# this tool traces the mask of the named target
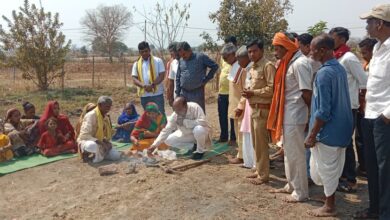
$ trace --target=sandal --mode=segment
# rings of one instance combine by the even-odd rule
[[[356,191],[356,189],[355,189],[351,186],[347,183],[349,182],[340,182],[337,188],[337,191],[347,193],[355,193]]]
[[[371,212],[369,208],[367,208],[361,211],[356,212],[353,216],[354,219],[378,219],[379,215],[376,213]]]

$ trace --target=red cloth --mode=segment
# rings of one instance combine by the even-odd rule
[[[53,109],[54,109],[54,105],[58,105],[58,101],[49,101],[47,105],[42,116],[39,122],[39,126],[40,134],[43,134],[46,130],[47,132],[46,124],[45,124],[48,119],[52,117],[56,118],[57,120],[58,127],[57,128],[61,133],[61,134],[65,136],[69,133],[70,135],[70,140],[75,140],[75,133],[74,129],[66,115],[60,114],[58,116],[54,116]]]
[[[77,147],[75,142],[71,140],[66,141],[64,136],[60,135],[62,134],[57,134],[57,137],[52,137],[54,136],[48,132],[50,131],[45,131],[41,136],[41,137],[37,145],[41,150],[41,153],[46,156],[54,156],[58,155],[62,153],[76,153],[77,151]]]
[[[336,59],[338,59],[344,55],[346,53],[350,51],[350,46],[349,48],[346,44],[342,44],[340,47],[335,50],[334,51],[333,53]]]

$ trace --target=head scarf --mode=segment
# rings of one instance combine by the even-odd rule
[[[94,103],[89,103],[85,105],[82,112],[80,116],[77,124],[75,129],[76,131],[76,136],[75,138],[77,139],[80,133],[81,127],[82,122],[86,114],[91,111],[95,109],[98,106]]]
[[[47,130],[46,126],[45,125],[46,121],[51,117],[53,117],[57,119],[58,123],[58,130],[60,130],[64,136],[66,133],[70,132],[72,136],[73,139],[75,135],[74,129],[69,121],[68,117],[66,115],[60,114],[57,116],[54,115],[54,111],[53,110],[55,105],[59,105],[60,104],[56,101],[49,101],[45,108],[44,112],[42,116],[39,121],[39,125],[38,123],[40,134],[41,134]]]
[[[123,124],[132,121],[137,120],[139,116],[137,112],[134,104],[133,103],[129,103],[125,106],[130,105],[132,112],[129,116],[128,113],[127,115],[126,108],[124,108],[121,114],[118,118],[118,124]]]
[[[151,112],[160,114],[160,112],[157,104],[153,102],[150,102],[146,104],[145,111],[147,112]]]
[[[9,122],[7,123],[11,122],[9,120],[15,112],[19,112],[20,114],[20,111],[16,108],[12,108],[8,110],[6,114],[5,122]]]
[[[276,72],[274,84],[274,93],[270,109],[270,111],[267,123],[267,127],[271,132],[272,141],[275,143],[280,140],[282,133],[283,118],[284,114],[285,90],[285,78],[289,65],[289,63],[294,55],[299,49],[299,45],[297,40],[293,41],[287,37],[284,33],[279,32],[275,34],[272,45],[276,46],[280,46],[284,47],[287,51],[285,55],[280,61],[279,65]]]
[[[166,116],[160,112],[157,104],[152,102],[148,102],[145,108],[145,111],[136,123],[134,128],[132,132],[132,136],[138,138],[143,135],[144,131],[155,132],[160,132],[165,126],[167,122]],[[158,115],[156,120],[152,120],[147,116],[147,112],[151,112],[158,113]]]

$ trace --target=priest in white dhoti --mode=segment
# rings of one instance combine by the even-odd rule
[[[353,129],[353,124],[352,113],[350,110],[350,101],[346,71],[337,60],[333,56],[334,41],[329,35],[323,34],[312,40],[311,47],[311,55],[313,59],[322,63],[321,67],[316,74],[313,86],[313,92],[311,106],[311,114],[309,134],[305,142],[306,146],[311,148],[310,172],[312,180],[318,185],[323,185],[326,198],[324,206],[310,211],[307,214],[318,217],[336,216],[335,194],[341,174],[343,170],[345,159],[345,148],[349,144]]]
[[[155,150],[161,144],[165,142],[168,146],[179,148],[189,144],[194,145],[192,159],[198,160],[202,158],[207,148],[211,146],[212,142],[211,137],[211,129],[206,120],[205,114],[202,108],[197,103],[191,102],[187,102],[184,97],[178,97],[173,102],[173,106],[174,113],[168,117],[168,121],[166,126],[160,133],[153,144],[148,150],[151,152]]]
[[[77,141],[80,147],[83,157],[83,159],[87,159],[91,154],[93,157],[92,162],[97,163],[103,161],[104,159],[113,160],[119,160],[121,156],[121,153],[112,147],[111,141],[112,133],[112,126],[108,115],[107,115],[111,108],[112,104],[112,98],[105,96],[101,96],[98,100],[98,106],[93,110],[89,112],[84,116],[81,127],[79,135]]]

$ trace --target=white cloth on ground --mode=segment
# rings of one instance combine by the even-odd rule
[[[307,172],[306,165],[306,153],[304,145],[304,135],[305,125],[289,125],[283,124],[283,136],[284,156],[285,172],[287,180],[288,181],[284,188],[286,191],[291,192],[291,196],[298,201],[302,201],[307,199],[309,195],[308,186]]]
[[[312,179],[315,184],[324,186],[324,191],[326,198],[334,194],[338,186],[339,180],[341,176],[344,167],[345,159],[345,148],[330,146],[328,146],[318,141],[313,148],[311,148],[310,170],[310,174]]]

